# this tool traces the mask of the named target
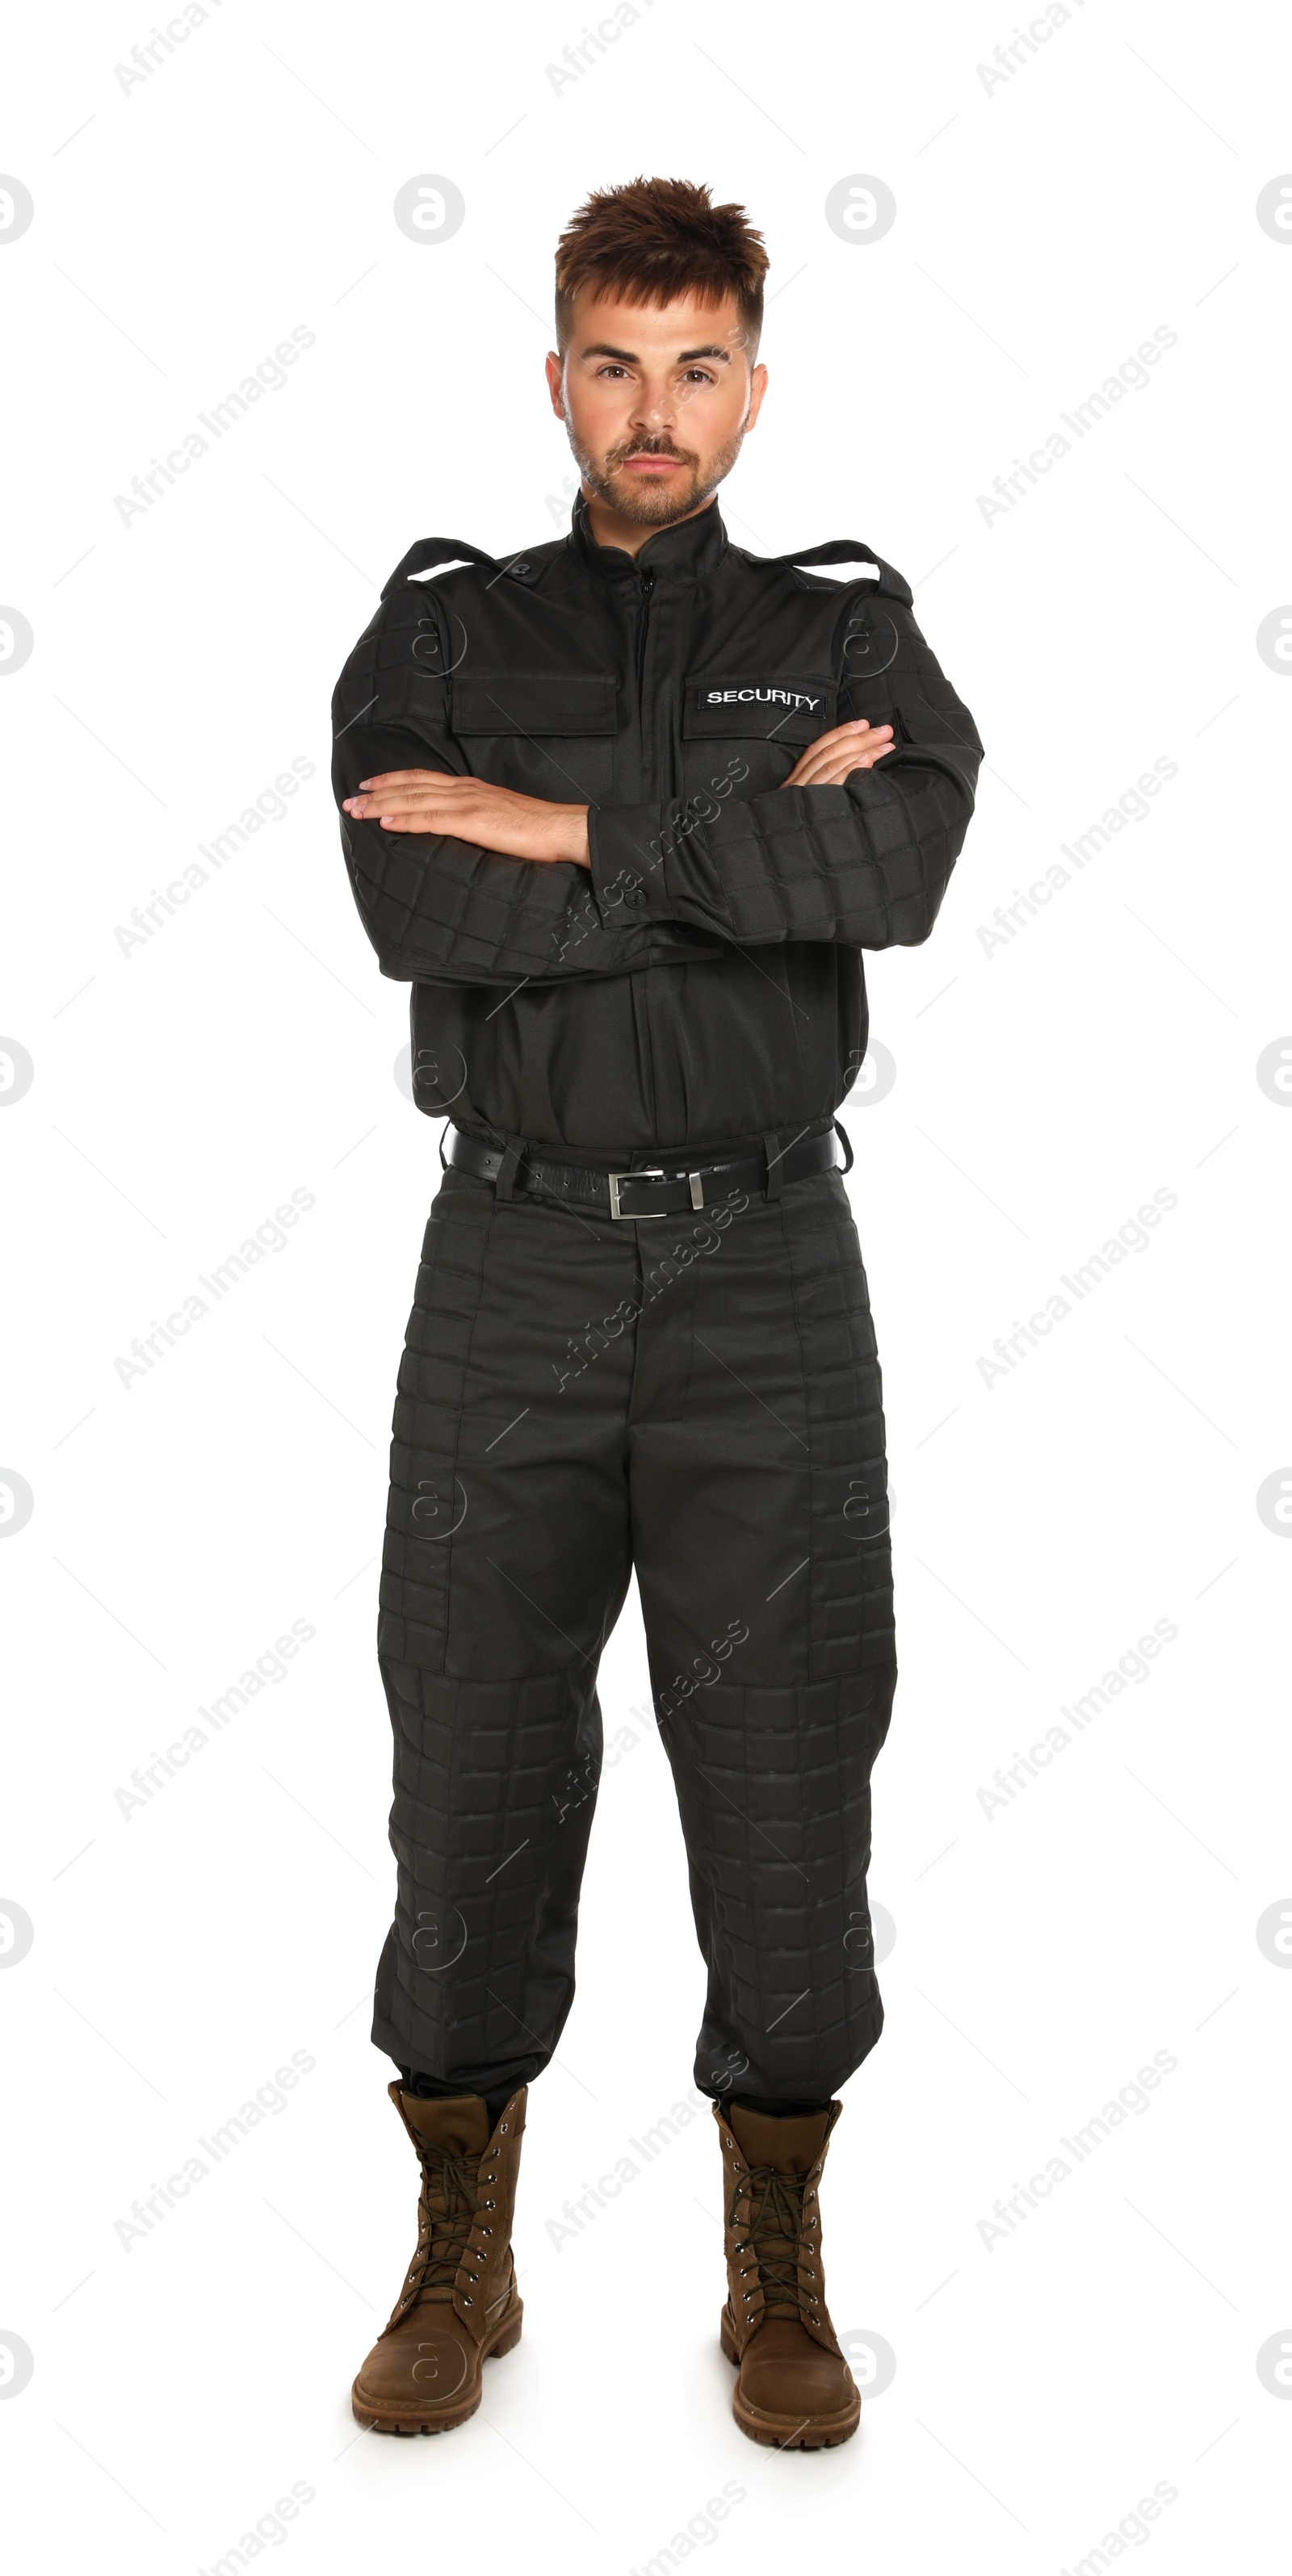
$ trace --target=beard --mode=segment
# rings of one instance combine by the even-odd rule
[[[744,424],[725,447],[704,459],[667,438],[638,436],[596,458],[580,449],[567,417],[567,429],[575,459],[587,489],[631,523],[656,527],[670,525],[706,502],[733,468],[743,442]],[[664,478],[639,478],[626,471],[628,459],[658,455],[679,459],[678,468]]]

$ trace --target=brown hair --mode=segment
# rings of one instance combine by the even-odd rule
[[[630,303],[663,305],[689,292],[715,305],[734,292],[751,359],[756,352],[763,316],[763,282],[769,263],[762,236],[751,227],[744,207],[736,204],[713,205],[710,188],[699,184],[641,176],[624,184],[593,192],[559,238],[556,257],[556,323],[558,351],[566,351],[575,297],[588,288],[601,293],[617,288]]]

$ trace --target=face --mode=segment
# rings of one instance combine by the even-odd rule
[[[631,523],[654,528],[670,524],[702,507],[730,471],[760,408],[766,385],[766,368],[753,364],[734,295],[715,306],[688,295],[664,306],[629,304],[616,295],[578,297],[564,361],[550,353],[546,364],[553,409],[564,420],[586,491]]]

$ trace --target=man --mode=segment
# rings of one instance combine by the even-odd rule
[[[337,685],[334,777],[353,892],[384,973],[410,982],[415,1100],[450,1123],[445,1176],[428,1221],[396,1401],[378,1647],[395,1735],[396,1920],[378,1969],[373,2038],[402,2071],[390,2091],[422,2163],[419,2243],[394,2315],[353,2385],[358,2420],[384,2430],[448,2429],[479,2405],[483,2359],[513,2347],[522,2325],[509,2240],[528,2085],[550,2061],[571,2006],[578,1897],[602,1756],[597,1660],[636,1569],[658,1720],[677,1788],[708,1990],[694,2081],[713,2100],[724,2166],[729,2297],[720,2322],[742,2429],[767,2444],[824,2447],[854,2431],[860,2403],[825,2307],[817,2188],[842,2086],[881,2032],[867,1905],[871,1765],[888,1729],[895,1675],[881,1386],[861,1256],[835,1154],[835,1113],[867,1046],[861,951],[928,936],[970,817],[981,743],[918,630],[901,575],[849,540],[768,561],[732,544],[713,498],[758,418],[768,379],[757,359],[766,253],[743,211],[686,182],[642,180],[594,194],[560,239],[550,389],[583,478],[569,536],[505,559],[444,539],[406,555]],[[820,561],[868,567],[839,581],[800,569]]]

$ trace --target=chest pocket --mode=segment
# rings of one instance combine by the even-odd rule
[[[449,682],[449,728],[462,745],[474,774],[502,786],[558,802],[608,803],[612,796],[614,738],[618,729],[615,676],[608,674],[587,674],[455,672]]]
[[[684,739],[754,738],[802,748],[835,722],[836,685],[833,678],[819,675],[787,675],[783,672],[760,676],[690,676],[684,683],[683,730]]]
[[[780,786],[789,776],[803,748],[834,723],[837,692],[833,677],[777,671],[764,675],[718,673],[688,676],[683,685],[682,727],[685,791],[692,797],[727,790],[733,779],[738,802]]]

